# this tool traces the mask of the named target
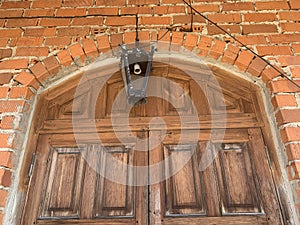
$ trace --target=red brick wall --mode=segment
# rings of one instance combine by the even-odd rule
[[[85,65],[100,54],[121,43],[134,41],[135,16],[131,14],[140,13],[140,36],[142,40],[156,40],[162,36],[168,27],[174,27],[162,40],[182,45],[188,49],[196,51],[199,55],[208,57],[219,61],[225,64],[235,65],[239,70],[260,78],[265,83],[272,93],[272,100],[282,140],[286,147],[286,152],[289,162],[287,166],[290,181],[296,186],[295,193],[295,200],[296,206],[300,211],[300,194],[300,89],[285,79],[281,78],[278,73],[248,51],[242,50],[239,45],[217,28],[198,15],[194,17],[194,32],[182,32],[183,28],[188,28],[190,20],[190,9],[180,0],[38,0],[12,1],[2,0],[0,4],[0,124],[0,222],[4,214],[7,198],[10,188],[12,175],[18,163],[11,163],[11,159],[22,150],[22,135],[29,125],[23,120],[30,109],[30,100],[47,78],[56,76],[58,72],[67,67],[77,68]],[[192,0],[193,6],[209,18],[216,22],[258,53],[268,59],[280,69],[286,72],[288,76],[300,85],[300,0],[246,0],[242,1],[212,0]]]

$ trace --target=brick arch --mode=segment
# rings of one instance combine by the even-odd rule
[[[199,56],[215,60],[223,64],[232,65],[240,72],[246,72],[255,77],[261,77],[262,81],[266,83],[280,75],[276,70],[269,66],[262,60],[249,51],[244,49],[229,42],[222,41],[216,38],[202,36],[198,33],[169,32],[167,35],[164,35],[166,31],[162,31],[156,32],[152,32],[146,31],[140,32],[140,41],[156,41],[162,37],[160,41],[181,46],[189,50],[194,52]],[[18,82],[28,87],[34,88],[36,90],[48,80],[64,73],[63,71],[69,72],[68,68],[72,67],[73,70],[87,65],[94,61],[99,56],[118,46],[121,43],[133,43],[135,40],[135,32],[126,32],[124,33],[98,36],[96,40],[84,38],[80,43],[73,44],[62,50],[45,58],[41,61],[37,62],[28,69],[23,71],[14,78]]]
[[[116,47],[121,43],[134,43],[136,35],[136,32],[123,32],[125,33],[99,35],[96,39],[86,38],[75,44],[73,44],[64,49],[54,53],[40,61],[36,62],[28,68],[24,70],[14,77],[14,80],[23,85],[19,87],[12,87],[9,96],[10,100],[6,102],[5,108],[9,111],[23,113],[27,111],[29,107],[26,107],[26,100],[30,99],[40,88],[50,86],[53,81],[58,79],[94,62],[96,58]],[[165,35],[167,30],[162,30],[158,31],[141,31],[139,34],[140,41],[159,41],[170,44],[184,47],[184,48],[194,52],[198,56],[208,60],[212,60],[218,64],[234,67],[237,71],[260,79],[272,89],[281,89],[277,92],[282,92],[284,88],[277,83],[269,82],[281,75],[278,72],[252,53],[235,44],[207,36],[203,36],[199,33],[195,33],[171,31]],[[14,127],[15,120],[11,117],[3,117],[0,126],[5,129],[18,129],[18,127]],[[280,103],[281,99],[275,97],[271,100],[275,110],[280,107]],[[282,140],[287,143],[289,130],[284,128],[281,132]],[[0,182],[6,183],[8,188],[10,185],[10,180],[11,172],[8,170],[9,176],[3,176],[4,181],[2,182],[0,177]],[[285,115],[279,114],[278,119],[283,122]],[[286,88],[294,88],[292,84]],[[13,166],[9,165],[10,169]]]
[[[36,62],[27,69],[22,71],[13,79],[23,85],[14,87],[10,90],[9,99],[5,104],[6,112],[14,112],[23,113],[28,119],[28,112],[31,106],[27,101],[38,92],[38,90],[49,86],[55,81],[72,72],[89,65],[93,62],[100,56],[110,51],[121,43],[133,43],[137,34],[134,32],[123,32],[125,33],[100,35],[96,39],[86,38],[75,44],[71,45],[64,49],[54,53],[40,61]],[[166,30],[161,30],[157,32],[151,31],[144,31],[140,32],[140,41],[156,41],[158,40],[171,45],[181,46],[193,52],[200,57],[215,62],[219,65],[229,66],[242,74],[248,74],[248,77],[260,78],[265,84],[270,86],[271,90],[279,88],[282,93],[282,88],[276,79],[276,83],[269,82],[281,75],[278,72],[252,53],[232,43],[195,33],[171,31],[166,34]],[[292,127],[285,127],[280,130],[280,126],[284,121],[287,115],[281,114],[280,105],[281,98],[275,96],[272,101],[274,111],[279,108],[277,118],[279,121],[278,127],[281,132],[281,137],[284,143],[288,143]],[[4,129],[19,129],[22,125],[16,125],[15,118],[5,115],[0,123],[0,127]],[[11,142],[6,145],[22,148],[18,143],[23,143],[25,137],[17,135],[11,135],[5,138]],[[6,187],[10,187],[12,174],[10,170],[5,170],[5,176],[0,177],[0,183]],[[295,171],[295,179],[300,173],[300,166],[294,162],[290,166],[291,170]],[[6,164],[8,168],[13,168],[18,166],[22,161],[12,166],[10,158],[11,154],[8,152]],[[289,158],[293,159],[295,153],[291,151]],[[26,132],[24,126],[21,131]],[[288,88],[294,87],[291,84]]]
[[[121,43],[134,43],[136,35],[135,31],[116,34],[106,34],[98,36],[96,39],[86,38],[77,43],[71,45],[64,49],[54,53],[40,61],[36,62],[28,68],[24,70],[14,77],[14,80],[23,85],[14,87],[10,91],[9,100],[5,102],[5,112],[13,112],[24,113],[26,117],[30,108],[28,100],[37,93],[40,88],[44,88],[50,86],[55,81],[70,73],[88,65],[95,61],[102,54],[106,53],[117,47]],[[260,78],[266,85],[270,87],[272,93],[277,88],[279,92],[283,92],[285,87],[278,83],[277,79],[280,75],[276,70],[269,66],[262,60],[249,51],[245,50],[240,46],[208,36],[203,36],[199,33],[195,33],[171,31],[166,34],[166,30],[158,31],[142,31],[139,33],[140,41],[156,41],[158,40],[171,45],[181,46],[193,52],[200,57],[215,62],[219,65],[229,66],[242,74],[248,74],[248,77]],[[293,127],[280,127],[285,121],[289,114],[280,108],[282,98],[275,95],[272,101],[274,112],[278,109],[277,118],[279,122],[277,127],[280,131],[281,138],[284,143],[289,143],[290,138]],[[0,124],[0,128],[5,129],[19,129],[23,124],[17,124],[15,120],[12,116],[3,116]],[[22,148],[18,143],[23,143],[24,136],[14,135],[7,135],[7,146]],[[10,187],[12,174],[10,170],[5,170],[5,174],[0,177],[0,183],[6,187]],[[295,175],[292,179],[297,178],[300,173],[300,167],[296,162],[292,162],[290,166]],[[10,158],[11,154],[9,151],[3,158],[7,158],[5,166],[9,168],[17,167],[18,165],[12,165]],[[289,159],[293,161],[295,151],[290,149]],[[295,88],[292,84],[285,88]],[[277,82],[270,82],[275,78]],[[298,118],[297,113],[293,117]],[[23,132],[26,132],[23,126]]]
[[[44,88],[50,86],[55,81],[72,72],[89,65],[93,62],[100,56],[110,51],[121,43],[135,43],[136,32],[124,32],[126,33],[100,35],[96,39],[86,38],[82,39],[81,41],[55,53],[38,62],[36,62],[31,66],[17,75],[14,80],[25,86],[19,92],[11,90],[10,98],[21,98],[30,99],[41,87]],[[235,68],[236,72],[243,74],[248,74],[248,77],[260,78],[265,84],[271,88],[271,93],[275,88],[280,88],[279,92],[286,87],[280,87],[280,84],[271,82],[274,78],[278,82],[276,78],[281,75],[275,69],[269,66],[261,59],[257,57],[252,53],[230,42],[223,41],[213,37],[203,36],[199,33],[195,33],[171,31],[166,35],[166,30],[161,30],[157,32],[147,31],[140,32],[140,41],[156,41],[158,40],[171,45],[181,46],[193,52],[200,57],[228,67]],[[287,127],[280,129],[287,115],[281,114],[280,103],[281,99],[275,96],[272,100],[273,108],[271,112],[278,110],[278,114],[277,119],[280,123],[276,126],[280,131],[281,138],[284,143],[288,143],[291,128]],[[8,106],[12,112],[18,112],[23,113],[27,111],[29,107],[26,107],[26,101],[16,100],[8,101]],[[12,127],[14,122],[12,118],[4,118],[1,122],[2,127],[10,127],[17,130],[17,127]],[[294,162],[290,166],[295,173],[295,179],[300,173],[300,166]],[[7,183],[6,187],[10,187],[10,181],[11,171],[6,172],[10,174],[4,178],[2,182],[0,178],[0,183]],[[17,137],[13,140],[19,142],[23,141],[23,137]],[[295,153],[291,151],[289,158],[293,159]],[[287,87],[292,88],[293,84]],[[6,161],[10,164],[10,159]],[[8,167],[12,168],[11,163]]]
[[[37,91],[42,86],[46,87],[50,85],[52,80],[56,80],[72,71],[77,70],[92,63],[98,57],[116,47],[121,43],[132,43],[135,39],[135,32],[126,32],[124,33],[98,36],[95,40],[86,38],[80,42],[69,46],[65,49],[59,51],[47,57],[41,61],[35,63],[27,69],[20,73],[13,79],[25,86],[26,90],[18,94],[26,98],[30,98],[33,94],[30,90]],[[203,57],[217,62],[220,64],[233,66],[242,73],[246,73],[256,78],[260,77],[264,83],[269,84],[271,80],[280,76],[278,72],[252,53],[240,47],[229,42],[222,41],[216,38],[202,36],[198,33],[168,32],[160,41],[181,46],[196,53],[199,57]],[[148,31],[140,32],[140,41],[155,41],[161,38],[165,33],[165,31],[154,32]],[[286,141],[288,135],[285,130],[282,130],[282,140]],[[300,167],[296,168],[296,164],[291,164],[295,172],[300,171]],[[278,107],[278,102],[274,99],[274,108]],[[14,111],[19,107],[15,106]],[[11,186],[8,183],[7,187]],[[7,121],[11,124],[13,122]]]

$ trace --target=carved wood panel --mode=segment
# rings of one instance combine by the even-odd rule
[[[220,193],[221,193],[222,214],[226,215],[227,214],[249,213],[253,214],[257,213],[258,214],[263,212],[261,205],[261,199],[255,169],[249,154],[249,150],[247,144],[241,143],[235,143],[233,144],[223,144],[220,148],[219,152],[219,156],[216,162],[217,169],[218,173]]]
[[[170,82],[166,83],[163,87],[163,97],[165,101],[164,102],[164,111],[165,109],[164,115],[190,115],[193,110],[191,99],[190,88],[190,81],[188,80],[180,79],[180,77],[176,79],[174,78],[167,79],[172,82]]]
[[[98,183],[96,189],[96,217],[110,217],[108,216],[117,217],[134,217],[134,192],[133,182],[134,176],[132,167],[133,165],[133,161],[134,153],[132,148],[126,148],[123,146],[109,146],[105,147],[102,147],[100,153],[100,161],[101,159],[100,170],[98,176]],[[117,182],[113,182],[106,177],[112,177],[115,175],[119,175],[116,178]],[[113,174],[113,173],[117,171],[117,174]],[[121,180],[119,179],[121,175]]]
[[[282,224],[279,204],[276,198],[275,190],[271,191],[270,186],[261,183],[264,174],[270,178],[270,171],[266,166],[264,167],[256,160],[259,156],[263,162],[266,158],[262,139],[257,128],[255,135],[260,144],[253,148],[253,142],[251,138],[243,139],[233,134],[230,138],[232,142],[223,141],[212,143],[200,141],[200,137],[204,134],[199,133],[199,140],[195,142],[195,138],[190,135],[181,136],[179,132],[171,132],[165,135],[153,131],[153,135],[161,138],[162,144],[154,149],[151,153],[150,158],[150,163],[155,164],[162,159],[164,165],[161,169],[161,173],[166,179],[159,184],[154,184],[151,188],[151,200],[150,207],[153,209],[150,214],[151,224],[158,224],[162,225],[171,224],[179,225],[214,224],[246,224],[250,225],[259,224],[263,225],[268,224]],[[210,162],[203,171],[199,168],[203,155]],[[208,155],[213,156],[215,153],[215,157],[211,162]],[[273,182],[271,178],[268,182],[267,183]],[[226,132],[230,133],[232,131],[228,130]],[[158,176],[156,170],[155,177]]]
[[[33,176],[35,183],[31,184],[27,201],[29,205],[33,203],[34,207],[27,207],[24,213],[22,224],[26,225],[33,224],[69,224],[81,223],[86,225],[93,224],[111,225],[118,224],[136,224],[143,225],[147,222],[146,213],[146,202],[136,201],[142,196],[147,196],[147,190],[144,186],[139,187],[135,186],[136,180],[144,177],[147,179],[144,174],[136,170],[133,166],[143,164],[147,157],[142,153],[135,151],[136,142],[138,134],[132,136],[127,134],[129,132],[122,132],[123,137],[126,138],[125,143],[120,143],[113,133],[105,133],[101,134],[103,143],[99,144],[88,143],[81,147],[72,147],[77,145],[74,139],[65,136],[57,135],[59,136],[51,135],[48,137],[49,143],[44,142],[38,149],[38,161],[45,156],[39,152],[48,152],[47,160],[35,167]],[[59,141],[61,137],[65,141]],[[40,185],[35,185],[37,181]]]
[[[71,120],[72,116],[77,119],[94,119],[110,118],[113,115],[119,117],[145,117],[162,116],[166,117],[171,116],[177,117],[179,115],[184,116],[188,116],[194,113],[197,115],[206,115],[222,113],[232,114],[243,113],[256,113],[255,99],[251,88],[221,75],[217,73],[214,74],[218,84],[211,81],[210,77],[212,73],[208,71],[207,74],[201,74],[197,75],[197,80],[190,76],[188,72],[166,64],[160,63],[154,63],[153,70],[150,77],[158,79],[150,79],[147,91],[149,96],[147,104],[134,106],[127,103],[122,77],[120,72],[116,72],[106,79],[100,79],[103,84],[95,76],[83,83],[78,94],[76,81],[73,87],[68,87],[65,92],[56,93],[55,98],[51,99],[51,90],[47,96],[48,106],[46,120]],[[102,86],[101,91],[96,87]],[[193,103],[195,108],[191,107]],[[96,115],[92,118],[91,115]]]
[[[164,171],[167,177],[171,177],[165,181],[165,185],[166,197],[165,195],[166,207],[165,211],[166,216],[175,215],[205,215],[204,195],[203,184],[201,174],[198,169],[198,157],[196,153],[196,147],[192,145],[182,145],[176,146],[168,145],[164,147],[164,153],[165,167]],[[188,158],[191,154],[192,156],[180,171],[176,173],[176,167],[182,159]]]
[[[80,211],[80,205],[82,194],[82,187],[84,178],[83,175],[85,167],[85,161],[82,156],[84,149],[76,148],[52,148],[47,170],[44,182],[44,192],[41,204],[40,214],[40,218],[60,217],[69,218],[78,218]]]

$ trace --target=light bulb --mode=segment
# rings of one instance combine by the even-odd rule
[[[139,64],[137,63],[135,63],[134,66],[134,74],[136,75],[140,75],[142,71]]]

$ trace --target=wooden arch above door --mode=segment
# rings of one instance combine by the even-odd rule
[[[263,225],[284,224],[284,217],[280,207],[281,203],[276,194],[276,187],[268,163],[262,131],[264,121],[258,96],[259,90],[254,84],[238,78],[214,66],[205,67],[200,64],[177,60],[177,66],[154,61],[151,76],[162,77],[173,81],[181,87],[181,91],[175,92],[167,85],[165,86],[158,82],[150,82],[148,88],[155,90],[163,98],[149,97],[146,104],[130,107],[124,98],[111,107],[123,85],[120,72],[113,72],[117,64],[76,76],[59,85],[44,92],[39,98],[26,161],[32,161],[30,152],[36,155],[36,160],[31,178],[23,180],[22,188],[28,188],[26,201],[23,214],[22,225],[91,224],[114,225],[118,224],[161,225],[197,225],[201,224],[214,225],[258,224]],[[147,186],[135,186],[119,184],[97,174],[85,161],[83,156],[89,158],[94,165],[105,171],[114,171],[115,168],[105,161],[104,152],[129,165],[148,167],[146,174],[136,170],[123,170],[129,180],[134,183],[136,179],[152,179],[169,174],[174,175]],[[218,151],[215,161],[204,171],[199,172],[198,165],[206,146],[210,146],[210,151]],[[138,139],[146,140],[149,137],[154,137],[161,143],[151,150],[151,139],[147,140],[148,151],[140,152],[136,151]],[[173,174],[173,169],[187,152],[193,152],[192,157],[182,169]],[[163,118],[167,130],[164,137],[160,132],[160,124],[150,127],[148,122],[157,117]],[[173,161],[166,160],[159,173],[152,176],[151,166],[167,158],[172,154],[176,156]],[[130,125],[128,130],[122,123],[112,125],[111,120],[113,116],[128,116]],[[224,136],[211,142],[210,138],[212,129],[216,130],[226,128]],[[80,146],[75,142],[73,125],[74,119],[81,129],[76,131],[83,141]],[[182,116],[188,118],[196,111],[200,124],[190,120],[183,124],[179,122]],[[89,135],[94,129],[102,139],[102,146]],[[224,98],[221,104],[215,101],[214,93],[222,92]],[[194,102],[195,108],[190,107],[186,100],[187,96]],[[220,90],[212,81],[212,75],[219,82]],[[77,89],[79,81],[84,80],[78,95]],[[30,171],[30,165],[24,164],[23,171]],[[179,143],[179,136],[184,129],[185,135]],[[168,101],[171,97],[176,103],[176,108]],[[194,132],[199,132],[195,140],[191,140]],[[117,137],[117,132],[124,138],[122,143]],[[96,89],[99,84],[104,85],[100,92]],[[197,74],[197,83],[193,78],[192,74]],[[226,113],[226,123],[221,123],[224,117]]]
[[[120,72],[112,73],[117,64],[103,69],[86,74],[82,74],[73,79],[66,82],[59,88],[52,88],[40,97],[43,99],[43,113],[40,114],[42,117],[38,126],[42,131],[49,132],[56,129],[59,130],[63,129],[67,133],[67,129],[73,127],[70,123],[74,118],[83,123],[87,120],[97,120],[96,124],[100,126],[109,126],[111,116],[128,117],[133,123],[146,126],[153,117],[163,117],[166,121],[171,120],[174,124],[180,120],[179,116],[183,116],[188,117],[196,114],[199,118],[201,124],[201,128],[209,128],[211,124],[211,117],[212,111],[215,115],[214,119],[225,118],[220,115],[226,113],[227,128],[252,127],[258,127],[263,125],[262,118],[258,104],[257,97],[258,90],[255,85],[242,79],[233,76],[229,73],[217,67],[211,66],[210,67],[192,63],[183,62],[179,61],[175,61],[178,67],[159,62],[154,62],[151,77],[163,78],[171,81],[177,84],[181,89],[176,92],[167,84],[163,84],[158,80],[150,81],[148,87],[160,97],[147,97],[147,104],[134,106],[129,105],[124,98],[117,98],[117,94],[125,90]],[[223,101],[216,101],[216,95],[221,91],[222,93]],[[190,98],[194,105],[192,108],[186,98]],[[78,85],[79,81],[82,87],[78,92]],[[197,81],[193,78],[197,75]],[[101,83],[101,91],[98,89]]]

